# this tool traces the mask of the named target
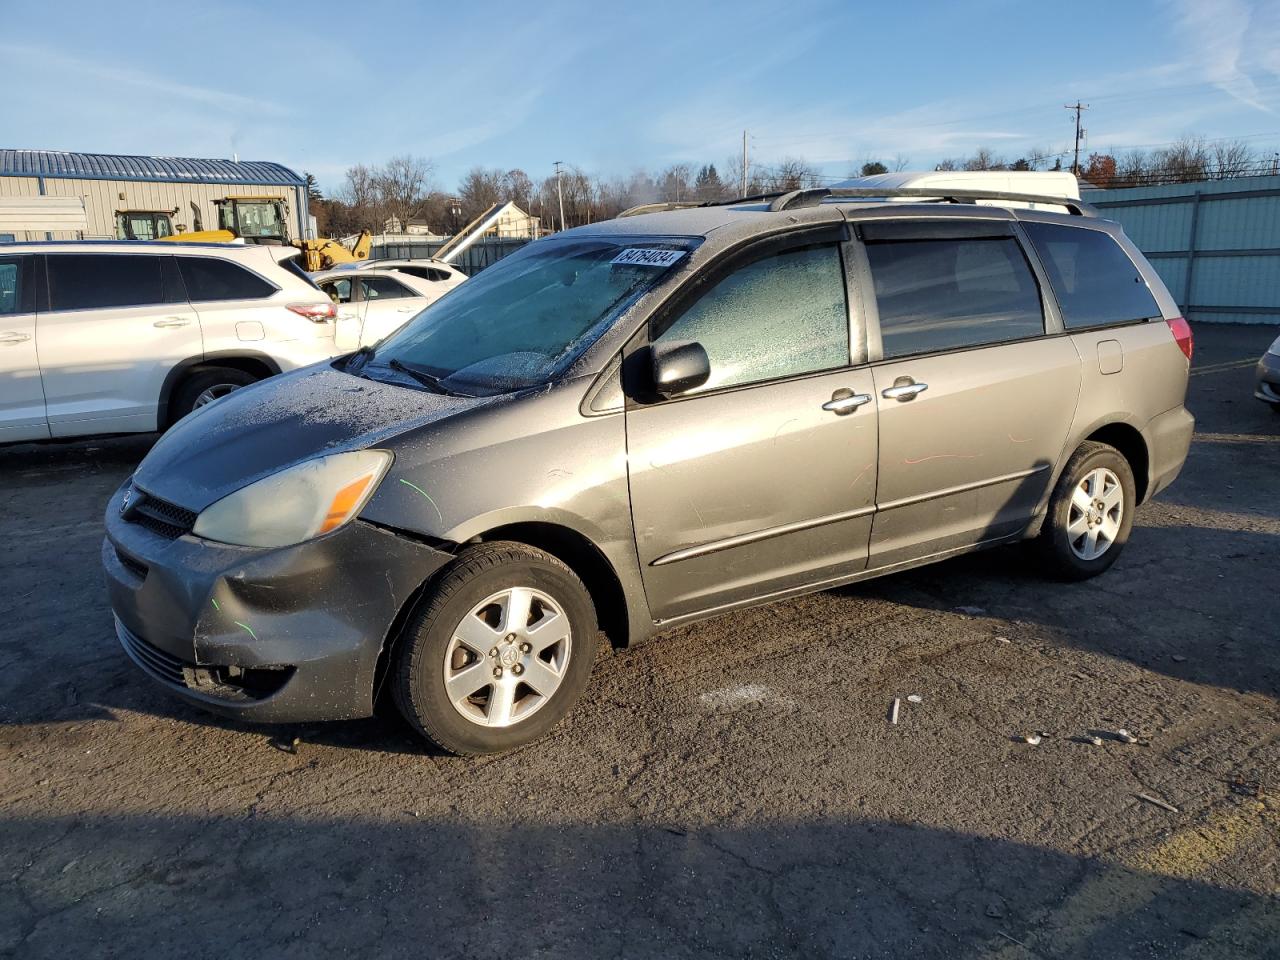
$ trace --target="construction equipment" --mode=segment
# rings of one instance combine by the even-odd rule
[[[289,242],[284,198],[277,196],[234,196],[214,201],[220,229],[229,231],[249,243],[276,243],[281,244]]]
[[[311,272],[328,269],[341,264],[367,260],[371,252],[372,242],[371,234],[366,230],[359,235],[351,248],[336,240],[327,238],[295,240],[288,243],[302,252],[304,270]],[[244,241],[229,230],[209,230],[181,233],[159,238],[163,240],[182,243],[230,243]]]
[[[324,238],[294,241],[293,245],[298,247],[302,252],[304,260],[304,267],[309,273],[330,268],[340,264],[368,260],[371,251],[372,239],[369,230],[363,230],[350,249],[335,239]]]

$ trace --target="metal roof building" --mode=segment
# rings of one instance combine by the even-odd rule
[[[85,238],[118,238],[150,224],[153,230],[163,232],[166,222],[170,231],[215,229],[218,225],[215,201],[229,197],[269,196],[284,201],[288,211],[288,225],[293,237],[306,237],[307,195],[304,179],[291,169],[274,162],[168,157],[157,157],[0,148],[0,198],[79,197],[84,203],[86,218]],[[46,239],[45,230],[24,231],[7,228],[11,239]],[[75,233],[54,231],[49,239],[77,239]]]

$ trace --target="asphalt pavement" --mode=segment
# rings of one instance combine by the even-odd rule
[[[288,728],[257,728],[214,718],[173,700],[127,662],[113,635],[99,564],[103,504],[155,439],[148,437],[0,448],[0,957],[579,957],[1280,958],[1280,418],[1251,397],[1253,364],[1277,332],[1271,327],[1199,326],[1188,404],[1199,422],[1183,477],[1139,513],[1126,552],[1108,574],[1084,584],[1045,583],[1013,547],[748,611],[671,632],[635,649],[602,654],[583,702],[546,740],[504,756],[469,761],[432,753],[395,717]]]

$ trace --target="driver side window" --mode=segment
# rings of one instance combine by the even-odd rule
[[[849,322],[845,283],[839,248],[832,243],[788,250],[747,264],[719,281],[653,342],[696,341],[702,345],[710,359],[711,375],[707,382],[689,393],[695,393],[845,367],[850,363]]]

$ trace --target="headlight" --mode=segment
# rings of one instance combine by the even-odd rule
[[[307,461],[251,484],[219,500],[200,513],[193,527],[193,535],[218,542],[255,547],[279,547],[298,543],[337,529],[356,516],[376,489],[394,458],[389,451],[366,450],[326,456]]]
[[[1268,349],[1267,353],[1280,356],[1280,337],[1277,338]]]

